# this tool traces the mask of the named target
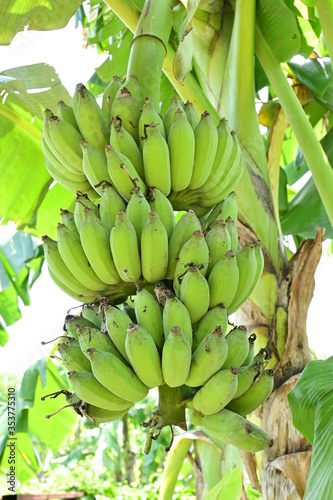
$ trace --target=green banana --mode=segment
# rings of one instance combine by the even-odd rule
[[[138,378],[149,388],[157,387],[163,383],[162,369],[160,356],[153,338],[148,330],[137,324],[131,323],[127,329],[127,334],[125,340],[125,348],[132,367]]]
[[[81,400],[87,403],[107,410],[118,411],[128,409],[132,404],[132,402],[126,400],[110,391],[99,382],[91,372],[80,372],[70,371],[68,376],[75,393]]]
[[[168,143],[170,155],[171,187],[172,191],[177,192],[184,190],[189,186],[192,177],[195,149],[195,141],[193,129],[187,119],[185,112],[180,107],[174,115],[174,120],[170,128],[168,136]]]
[[[195,426],[197,427],[201,427],[202,425],[202,421],[203,415],[193,408],[188,408],[187,413],[187,417],[190,423]]]
[[[121,418],[128,413],[129,408],[124,410],[114,411],[108,410],[91,405],[83,401],[80,406],[80,410],[84,416],[90,420],[94,423],[98,425],[102,423],[109,422],[116,420]]]
[[[241,416],[234,412],[224,408],[217,413],[210,415],[204,416],[202,420],[203,429],[207,434],[222,440],[227,443],[240,447],[241,443],[245,440],[252,430],[252,424]]]
[[[84,326],[78,326],[78,338],[82,352],[88,359],[88,355],[86,351],[90,348],[94,348],[102,351],[109,352],[117,357],[126,364],[128,363],[115,346],[107,333],[105,333],[98,329],[94,327]]]
[[[90,184],[87,180],[85,176],[81,176],[81,180],[72,180],[69,176],[67,177],[59,173],[59,169],[52,164],[46,157],[45,160],[46,169],[53,179],[66,189],[74,193],[80,191],[87,194],[93,198],[98,196],[94,189],[92,188]],[[70,174],[71,177],[75,174]]]
[[[169,333],[173,327],[178,326],[192,347],[192,330],[191,319],[188,311],[184,304],[170,291],[167,292],[166,297],[163,313],[163,326],[164,336],[166,340]]]
[[[93,270],[96,274],[104,283],[111,284],[118,284],[121,280],[119,274],[118,274],[112,257],[110,243],[110,238],[107,231],[104,227],[101,221],[90,208],[85,208],[84,210],[80,233],[80,238],[83,250]]]
[[[194,131],[195,141],[195,152],[193,168],[193,172],[190,183],[188,187],[190,189],[196,189],[204,185],[208,178],[212,169],[218,145],[218,132],[211,115],[206,111],[201,116],[200,121]]]
[[[74,218],[74,214],[71,212],[67,210],[60,209],[60,213],[61,221],[66,227],[75,233],[78,234],[78,233]]]
[[[238,212],[238,208],[236,196],[235,192],[231,192],[228,196],[214,207],[214,208],[206,218],[206,224],[211,227],[221,219],[225,220],[229,217],[235,221],[237,220]]]
[[[232,329],[226,336],[226,341],[228,345],[228,355],[223,366],[226,369],[232,366],[239,368],[247,357],[249,350],[249,343],[247,335],[247,328],[243,325],[241,325]]]
[[[104,309],[104,320],[106,329],[112,341],[118,350],[125,359],[129,362],[125,347],[125,341],[127,333],[127,329],[132,322],[131,318],[125,313],[116,307],[114,306],[106,306]]]
[[[236,292],[229,306],[228,311],[230,315],[237,310],[246,300],[249,296],[254,280],[257,274],[257,260],[255,255],[254,246],[252,243],[247,243],[236,255],[237,265],[239,272],[239,280]]]
[[[191,362],[191,346],[183,332],[178,326],[173,326],[167,336],[163,346],[162,355],[162,370],[165,383],[170,387],[179,387],[183,385],[188,378]]]
[[[124,155],[111,146],[107,145],[105,149],[108,171],[114,186],[126,201],[130,199],[134,181],[146,197],[147,189],[146,185],[138,174],[132,162]]]
[[[57,116],[50,116],[48,121],[50,138],[54,147],[58,151],[61,156],[66,158],[66,163],[71,165],[71,167],[79,172],[83,173],[82,158],[82,153],[80,143],[82,137],[78,131],[71,125],[67,122],[58,118]]]
[[[63,364],[68,371],[74,370],[80,372],[91,372],[91,368],[90,363],[84,355],[81,350],[80,346],[76,345],[71,345],[64,343],[58,343],[58,350],[60,354]]]
[[[248,354],[244,361],[243,360],[242,366],[246,366],[245,367],[252,365],[254,356],[254,346],[256,338],[256,334],[254,333],[248,337],[249,347]]]
[[[201,226],[200,222],[195,213],[194,210],[189,210],[179,219],[175,226],[174,230],[172,234],[169,242],[168,263],[168,269],[167,273],[166,278],[173,280],[178,257],[182,247],[186,241],[190,239],[194,231],[201,230]]]
[[[155,188],[150,188],[150,205],[152,210],[158,213],[160,219],[166,230],[168,237],[169,241],[175,228],[175,220],[174,213],[172,205],[169,200],[159,189]]]
[[[167,272],[168,254],[168,238],[166,230],[159,218],[157,212],[151,211],[148,216],[148,219],[143,229],[141,236],[141,265],[143,278],[152,284],[164,278]]]
[[[104,290],[108,285],[100,279],[90,265],[85,254],[81,244],[80,237],[62,224],[58,224],[57,228],[58,244],[59,253],[68,268],[77,279],[82,282],[84,286],[91,289],[91,290],[100,291]]]
[[[92,301],[92,303],[84,305],[81,312],[83,318],[91,322],[96,327],[99,329],[103,328],[102,327],[103,321],[103,313],[102,304],[101,302],[97,302],[93,303]]]
[[[131,94],[126,87],[122,87],[116,96],[112,105],[111,111],[111,115],[122,120],[122,124],[127,131],[132,135],[138,145],[139,143],[139,126],[140,110],[135,100]]]
[[[236,258],[234,252],[230,250],[215,264],[208,278],[208,283],[210,291],[210,303],[209,307],[212,308],[222,302],[229,312],[229,307],[235,295],[237,289],[239,278],[239,272]]]
[[[232,400],[228,405],[228,409],[229,409],[243,416],[249,414],[261,405],[270,395],[273,390],[274,386],[274,374],[273,370],[268,370],[266,369],[256,378],[247,391],[237,398]]]
[[[162,119],[160,115],[155,108],[152,102],[150,97],[146,97],[146,98],[143,104],[142,110],[139,121],[139,133],[140,141],[144,140],[145,136],[145,127],[154,122],[157,126],[161,134],[164,138],[166,137],[165,132],[164,125]]]
[[[83,216],[84,209],[86,208],[90,208],[98,218],[99,216],[99,211],[97,206],[91,201],[87,195],[82,193],[83,192],[77,192],[76,197],[76,201],[74,211],[74,218],[75,224],[77,228],[78,233],[80,233]]]
[[[143,161],[141,153],[139,148],[135,140],[131,134],[123,127],[121,119],[112,118],[111,124],[111,128],[110,145],[129,159],[133,165],[138,175],[142,178],[144,178],[144,174]]]
[[[259,375],[260,371],[260,364],[257,360],[253,365],[249,366],[243,366],[239,368],[238,373],[238,386],[235,394],[232,399],[235,399],[244,394],[249,388],[252,384],[255,378]]]
[[[95,149],[101,153],[104,153],[105,146],[108,144],[110,133],[108,123],[93,94],[82,84],[78,84],[75,89],[75,93],[73,99],[73,108],[76,121],[85,140]]]
[[[104,153],[101,153],[84,140],[81,140],[80,145],[82,150],[83,156],[82,160],[83,170],[89,182],[99,195],[102,196],[103,190],[102,181],[112,182],[108,171],[106,158]]]
[[[62,258],[59,251],[57,242],[53,240],[47,236],[43,236],[42,240],[44,248],[45,259],[47,263],[50,272],[66,287],[72,290],[77,294],[90,295],[92,296],[92,300],[96,293],[91,289],[83,285],[80,280],[77,279],[68,268]]]
[[[257,268],[255,277],[248,293],[249,298],[256,287],[260,279],[263,272],[264,266],[264,255],[262,249],[262,245],[261,241],[257,240],[258,241],[254,241],[254,251],[257,263]]]
[[[163,116],[163,124],[164,126],[166,139],[168,139],[169,131],[174,120],[174,116],[176,112],[180,107],[181,109],[181,102],[178,96],[175,95],[171,100],[168,107],[165,112]]]
[[[269,447],[272,447],[274,443],[273,439],[262,429],[251,422],[252,429],[244,441],[242,441],[239,447],[243,450],[254,453],[261,451]]]
[[[74,338],[78,340],[78,334],[77,327],[82,326],[94,327],[94,324],[87,320],[83,317],[69,314],[67,314],[65,318],[64,326],[64,330],[66,331],[68,337]]]
[[[195,327],[193,333],[193,340],[192,349],[194,352],[204,338],[218,326],[221,327],[222,332],[225,334],[227,330],[228,320],[227,311],[223,304],[219,304],[211,309],[206,313]]]
[[[234,141],[231,133],[226,119],[222,118],[217,126],[218,140],[217,148],[216,153],[211,171],[209,176],[206,182],[200,187],[200,191],[204,193],[213,189],[223,176],[231,155]]]
[[[138,242],[135,229],[124,211],[120,211],[117,215],[116,221],[111,231],[110,238],[111,250],[116,269],[122,280],[128,282],[133,280],[138,281],[141,275],[141,266]]]
[[[74,112],[72,107],[67,105],[64,101],[59,101],[57,104],[57,116],[62,120],[66,121],[79,131],[79,130],[75,117]]]
[[[168,145],[162,134],[161,134],[157,125],[153,122],[144,128],[145,130],[144,138],[142,141],[142,150],[143,160],[145,179],[148,185],[157,188],[166,196],[168,196],[171,190],[170,155]]]
[[[141,242],[141,236],[143,229],[146,224],[148,220],[151,209],[150,205],[141,191],[139,187],[135,186],[132,190],[132,194],[126,209],[126,214],[129,220],[133,225],[135,229],[139,246],[140,248]]]
[[[231,250],[236,254],[238,250],[238,233],[237,228],[236,219],[231,219],[233,218],[229,217],[225,220],[226,227],[231,239]]]
[[[118,92],[122,85],[121,80],[118,76],[113,76],[111,81],[104,90],[102,100],[102,112],[106,121],[108,125],[110,125],[111,117],[111,110],[113,102]]]
[[[193,234],[189,240],[185,242],[180,251],[175,271],[174,280],[174,289],[177,295],[179,296],[182,278],[189,265],[196,265],[199,269],[202,275],[206,277],[209,259],[209,249],[203,233],[199,230],[193,232]]]
[[[58,276],[49,268],[48,267],[49,274],[54,283],[65,293],[76,300],[81,303],[88,303],[96,299],[97,295],[97,292],[90,291],[89,293],[85,293],[81,291],[80,293],[75,292],[71,284],[69,282],[68,286],[64,284],[64,282],[60,280]],[[83,289],[83,284],[82,287]]]
[[[210,415],[218,412],[226,406],[233,398],[238,386],[238,369],[232,366],[228,369],[219,371],[208,380],[198,391],[194,396],[193,401],[193,405],[195,409],[205,415]]]
[[[199,116],[198,115],[195,110],[193,103],[189,101],[187,101],[184,105],[184,110],[186,114],[188,121],[190,124],[193,130],[195,129],[198,124],[200,120]]]
[[[211,230],[207,231],[205,237],[209,252],[210,261],[208,265],[207,274],[209,276],[216,263],[231,249],[231,239],[224,220],[220,220]]]
[[[148,330],[158,348],[161,349],[163,342],[163,320],[161,307],[156,299],[149,291],[142,287],[138,287],[134,306],[136,319],[139,325]]]
[[[100,218],[105,228],[110,235],[111,230],[115,223],[118,212],[126,210],[126,205],[123,199],[113,187],[110,183],[105,182],[103,185],[103,191],[100,202],[99,208],[99,212]]]
[[[196,323],[205,315],[209,308],[210,300],[210,291],[208,283],[204,276],[201,273],[198,267],[190,265],[180,285],[180,299],[185,305],[189,312],[192,324]]]
[[[125,395],[126,399],[132,402],[139,401],[147,396],[149,389],[141,382],[132,369],[120,361],[117,357],[110,353],[103,351],[99,351],[92,348],[87,351],[90,360],[93,373],[98,381],[109,390],[120,397]]]
[[[203,385],[217,372],[221,369],[228,354],[228,345],[220,327],[218,326],[203,339],[192,355],[190,372],[185,384],[191,387],[199,387]]]
[[[133,74],[130,74],[126,79],[126,80],[122,87],[125,87],[130,93],[133,97],[136,102],[139,109],[141,109],[142,105],[142,100],[141,90],[139,85],[137,76]]]

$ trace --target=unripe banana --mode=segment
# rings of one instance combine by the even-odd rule
[[[162,369],[160,356],[154,341],[149,331],[141,326],[134,323],[131,323],[128,328],[125,343],[126,352],[132,367],[138,378],[149,388],[157,387],[163,383]]]
[[[128,219],[125,212],[121,211],[117,215],[116,221],[111,231],[110,240],[112,256],[118,273],[122,280],[129,282],[133,280],[138,281],[141,275],[141,266],[138,242],[135,229],[132,224]]]
[[[139,401],[147,396],[149,390],[139,379],[135,374],[132,369],[120,361],[117,357],[110,353],[93,349],[88,349],[88,355],[90,360],[93,373],[98,381],[109,390],[120,397],[125,396],[127,400],[134,402]]]
[[[91,289],[91,290],[100,291],[104,290],[108,285],[100,279],[90,265],[82,247],[79,235],[76,234],[70,230],[63,224],[58,224],[57,228],[58,244],[59,253],[68,268],[77,279],[82,282],[84,286]]]
[[[129,159],[140,177],[144,179],[144,172],[142,156],[138,146],[135,140],[131,134],[123,127],[121,119],[112,118],[111,124],[111,128],[110,145]]]
[[[224,220],[220,220],[211,230],[207,232],[205,237],[206,241],[209,251],[210,262],[209,262],[207,271],[208,277],[217,262],[231,249],[231,239]]]
[[[64,329],[66,332],[68,337],[74,338],[78,340],[78,334],[77,327],[84,326],[90,327],[94,327],[94,324],[92,323],[88,320],[81,316],[77,316],[69,314],[65,316]]]
[[[178,326],[173,326],[167,336],[163,346],[162,357],[162,370],[165,383],[170,387],[179,387],[183,385],[187,379],[189,373],[191,362],[191,346],[183,332]]]
[[[177,192],[184,190],[189,186],[192,177],[195,149],[195,142],[193,129],[187,119],[185,112],[179,107],[174,116],[174,120],[170,128],[168,136],[168,143],[170,155],[171,185],[172,191]]]
[[[251,385],[247,391],[237,398],[232,400],[228,405],[228,409],[229,409],[243,416],[249,414],[261,405],[270,395],[273,390],[274,386],[274,374],[273,370],[264,370],[254,381]]]
[[[254,241],[254,250],[257,263],[257,270],[252,284],[248,293],[249,298],[256,287],[261,277],[264,267],[264,255],[262,249],[262,243],[258,240],[259,241]]]
[[[174,116],[176,112],[180,107],[181,109],[181,102],[179,98],[175,95],[171,100],[168,107],[165,112],[163,116],[163,122],[165,131],[165,135],[168,140],[169,131],[172,124],[174,120]]]
[[[150,186],[158,188],[165,196],[168,196],[171,190],[170,158],[168,145],[156,124],[153,122],[145,128],[145,137],[142,141],[142,149],[144,169],[146,183]]]
[[[173,279],[177,262],[177,259],[182,248],[186,241],[190,239],[194,231],[201,230],[201,225],[199,220],[193,210],[190,210],[181,217],[176,224],[169,243],[168,265],[167,278],[169,279]]]
[[[189,185],[189,189],[196,189],[201,187],[207,180],[212,169],[217,149],[218,141],[218,136],[217,129],[210,114],[206,111],[201,116],[200,122],[194,130],[195,142],[195,153],[192,178]]]
[[[187,101],[184,105],[184,110],[186,114],[188,121],[190,124],[193,130],[195,129],[198,124],[200,120],[199,116],[198,115],[195,110],[193,103],[189,101]]]
[[[158,127],[160,132],[165,139],[165,132],[164,126],[162,118],[155,108],[152,102],[150,97],[146,97],[146,98],[143,104],[142,110],[139,121],[139,131],[140,141],[144,140],[145,136],[145,127],[154,122]]]
[[[222,302],[227,309],[229,314],[229,307],[235,295],[237,289],[239,277],[239,272],[235,255],[231,249],[215,264],[208,278],[208,283],[210,291],[210,303],[209,307],[212,308]]]
[[[224,174],[229,162],[233,147],[233,138],[229,128],[227,120],[224,118],[222,118],[219,123],[217,127],[218,139],[218,143],[216,153],[211,171],[209,176],[205,184],[200,187],[200,191],[203,192],[209,191],[216,186],[219,182]]]
[[[249,350],[249,343],[247,335],[247,330],[245,326],[241,325],[241,326],[235,328],[229,332],[226,336],[226,341],[228,345],[228,355],[223,366],[226,369],[232,366],[239,368],[247,357]]]
[[[209,308],[210,298],[210,292],[208,282],[197,267],[193,265],[190,265],[181,283],[180,290],[180,299],[185,305],[189,312],[192,324],[196,323],[205,315]]]
[[[139,143],[139,127],[138,129],[140,114],[140,110],[135,100],[131,94],[126,87],[122,87],[118,93],[112,105],[111,112],[112,116],[118,117],[122,120],[122,124],[127,131],[132,135],[138,145]]]
[[[53,240],[47,236],[43,236],[42,239],[43,242],[45,259],[47,263],[50,272],[54,274],[64,286],[72,290],[77,294],[91,295],[93,301],[94,291],[87,287],[83,285],[80,280],[78,280],[68,268],[60,255],[57,242]]]
[[[54,283],[65,293],[80,303],[89,303],[97,298],[97,292],[92,291],[83,293],[82,291],[79,293],[75,292],[71,284],[65,285],[58,277],[50,268],[48,268],[49,274]],[[73,275],[71,276],[75,279]],[[83,284],[82,287],[83,290]]]
[[[67,210],[60,209],[60,214],[62,223],[69,229],[75,233],[78,234],[78,233],[74,218],[74,214],[71,212]]]
[[[237,379],[238,369],[232,366],[228,369],[219,371],[204,384],[195,395],[193,399],[193,405],[195,409],[205,415],[210,415],[218,412],[226,406],[233,398],[238,386],[238,377]]]
[[[226,227],[230,236],[231,242],[231,250],[235,253],[237,253],[238,247],[238,232],[237,230],[236,219],[231,219],[233,218],[229,217],[225,220],[226,226]]]
[[[212,227],[221,219],[225,220],[229,217],[235,221],[237,220],[238,212],[238,208],[236,196],[235,192],[231,192],[227,197],[215,206],[206,219],[206,225]]]
[[[217,372],[221,369],[228,354],[228,346],[226,340],[220,327],[217,327],[203,339],[192,355],[190,372],[185,384],[191,387],[199,387],[203,385]]]
[[[111,117],[111,110],[113,102],[118,92],[122,85],[121,80],[118,76],[113,76],[111,81],[104,90],[102,100],[102,112],[106,121],[108,125],[110,125]]]
[[[85,357],[81,350],[80,346],[76,345],[71,345],[64,343],[58,343],[58,350],[60,354],[63,364],[68,371],[74,370],[80,372],[91,372],[91,368],[89,360]]]
[[[253,365],[255,362],[259,362],[260,366],[260,372],[264,368],[267,363],[266,360],[268,357],[268,353],[266,348],[261,348],[258,353],[254,356],[253,361]]]
[[[126,156],[119,152],[111,146],[106,146],[105,150],[107,161],[108,171],[114,186],[125,200],[129,201],[133,187],[133,181],[135,181],[137,186],[141,189],[144,195],[148,194],[146,185],[138,174],[132,163]]]
[[[203,415],[193,408],[188,408],[187,412],[187,416],[190,423],[195,426],[198,427],[202,426],[202,423]]]
[[[204,315],[200,321],[196,326],[193,333],[193,339],[192,350],[195,351],[203,339],[211,332],[217,327],[219,326],[224,334],[226,333],[228,324],[228,320],[227,311],[223,304],[219,304],[211,309]]]
[[[204,236],[201,231],[195,231],[190,239],[184,243],[179,255],[175,271],[174,281],[173,282],[175,292],[179,297],[181,282],[184,275],[187,271],[189,265],[196,265],[203,276],[206,276],[209,258],[209,250]]]
[[[90,420],[97,425],[107,422],[111,422],[121,418],[128,413],[129,408],[122,410],[116,411],[106,410],[93,405],[91,405],[83,401],[80,406],[80,410],[84,416]]]
[[[252,243],[247,243],[236,255],[237,265],[239,272],[239,280],[236,292],[233,299],[229,305],[228,312],[230,315],[234,312],[245,302],[249,295],[252,286],[254,281],[257,274],[257,260],[255,255],[254,246]]]
[[[167,272],[168,254],[168,238],[166,230],[159,218],[157,212],[151,211],[148,216],[148,219],[143,229],[141,237],[141,264],[143,277],[150,283],[155,283],[165,277]]]
[[[163,323],[161,307],[156,299],[149,291],[142,287],[138,287],[135,302],[135,312],[136,320],[139,324],[139,325],[148,330],[158,348],[161,349],[163,342]]]
[[[256,338],[256,334],[254,333],[248,337],[249,347],[249,349],[247,357],[245,359],[242,364],[243,367],[247,367],[252,365],[254,356],[254,346]]]
[[[239,448],[248,452],[255,453],[263,450],[269,447],[272,447],[274,443],[273,439],[264,431],[259,427],[252,423],[251,424],[252,429],[250,434],[246,438],[240,445]]]
[[[73,99],[73,108],[76,120],[82,135],[87,142],[95,149],[103,154],[105,147],[108,143],[109,139],[109,128],[107,120],[106,120],[102,111],[92,93],[82,84],[78,84],[76,87]]]
[[[247,391],[252,384],[255,379],[260,373],[260,364],[257,360],[252,366],[243,366],[239,368],[238,373],[238,385],[237,390],[232,399],[236,399]]]
[[[118,396],[103,386],[95,377],[92,372],[79,372],[71,371],[68,375],[72,386],[76,395],[83,401],[85,402],[104,409],[114,411],[118,411],[128,409],[132,404],[132,403]]]
[[[104,319],[103,314],[102,304],[101,302],[97,302],[95,303],[85,304],[82,308],[81,315],[82,313],[82,317],[91,322],[96,327],[99,329],[102,329],[103,319]]]
[[[104,153],[101,153],[84,140],[81,140],[80,145],[82,150],[83,156],[82,160],[83,170],[89,182],[99,195],[102,195],[103,193],[102,181],[112,182],[108,171],[106,158]]]
[[[64,101],[59,101],[57,104],[57,116],[62,120],[66,121],[79,131],[79,130],[75,117],[74,112],[72,107],[67,105]]]
[[[95,215],[91,209],[85,208],[84,210],[80,234],[81,243],[85,254],[92,268],[96,274],[104,283],[111,284],[115,284],[121,281],[119,274],[118,274],[112,257],[110,243],[110,239],[107,231],[104,227],[100,219]]]
[[[55,166],[45,157],[45,165],[48,172],[53,179],[62,186],[69,191],[75,193],[78,191],[82,192],[88,195],[93,198],[99,195],[96,192],[92,187],[84,175],[80,176],[80,180],[74,180],[71,178],[75,175],[70,172],[68,176],[59,173],[59,167],[60,163]]]
[[[159,216],[161,221],[165,228],[168,236],[168,241],[170,239],[175,227],[175,220],[174,213],[172,205],[169,200],[161,191],[156,188],[150,188],[151,193],[150,198],[150,202],[151,210],[157,212]]]
[[[151,210],[150,206],[148,202],[141,191],[139,187],[135,186],[132,190],[132,194],[126,209],[126,214],[129,220],[133,225],[135,229],[139,246],[140,248],[141,242],[141,236],[143,229],[147,222],[149,217],[149,213]]]
[[[139,85],[137,76],[133,74],[132,74],[127,77],[125,82],[123,86],[124,87],[128,90],[133,97],[137,104],[139,109],[141,109],[142,105],[142,100],[141,90]]]
[[[91,348],[97,349],[101,351],[109,352],[114,355],[124,363],[127,364],[127,362],[123,356],[120,353],[113,343],[108,334],[103,332],[97,328],[85,326],[78,326],[78,338],[80,345],[81,350],[86,358],[88,358],[87,350]]]
[[[98,218],[99,216],[99,211],[97,206],[91,201],[87,195],[80,192],[79,191],[76,195],[76,201],[74,211],[74,219],[77,229],[78,233],[80,233],[83,216],[84,209],[86,208],[90,208]]]
[[[207,434],[222,440],[226,443],[232,444],[238,447],[252,431],[252,424],[238,414],[226,409],[222,409],[216,414],[204,416],[202,420],[203,429],[207,432]]]
[[[191,319],[188,311],[184,304],[176,297],[171,292],[167,294],[163,311],[163,327],[165,340],[173,327],[178,326],[183,333],[191,347],[192,343],[192,330]]]
[[[103,193],[100,201],[99,210],[100,218],[105,228],[110,235],[111,230],[115,223],[117,215],[119,211],[125,211],[126,207],[125,203],[123,199],[113,187],[110,183],[103,183]]]
[[[104,318],[105,326],[110,337],[116,347],[125,359],[129,362],[125,347],[125,341],[127,333],[127,329],[132,322],[128,315],[116,307],[114,306],[108,306],[104,308]]]
[[[57,116],[51,116],[49,119],[49,132],[52,143],[55,148],[61,156],[66,158],[66,162],[70,164],[73,169],[75,169],[79,172],[83,172],[82,161],[82,152],[80,146],[80,142],[82,137],[78,131],[74,127],[64,120],[60,120]]]

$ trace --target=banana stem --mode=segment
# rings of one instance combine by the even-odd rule
[[[213,106],[203,93],[200,86],[191,74],[188,75],[182,85],[175,78],[172,67],[172,63],[175,56],[175,52],[169,44],[165,43],[167,50],[167,54],[163,62],[163,71],[180,96],[185,101],[190,100],[193,104],[198,114],[202,114],[206,110],[211,114],[215,122],[218,123],[220,116]],[[130,30],[133,34],[135,32],[140,16],[140,10],[129,0],[104,0],[105,2]]]
[[[331,60],[331,64],[333,65],[333,32],[332,28],[333,24],[333,5],[332,0],[317,0],[316,5],[317,12],[319,17],[321,26],[325,39],[329,55]]]
[[[333,182],[333,171],[309,121],[300,103],[292,89],[279,63],[275,58],[270,48],[258,27],[256,27],[256,52],[266,74],[277,96],[289,122],[294,132],[308,166],[312,173],[313,178],[331,223],[333,224],[333,200],[332,196]]]
[[[184,397],[184,391],[183,387],[172,388],[165,384],[158,387],[159,397],[158,407],[153,414],[153,418],[157,421],[157,428],[161,428],[170,425],[176,425],[186,430],[185,408]]]

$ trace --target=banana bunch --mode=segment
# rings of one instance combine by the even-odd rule
[[[96,423],[111,421],[125,415],[134,403],[145,398],[150,389],[157,387],[181,388],[184,397],[179,403],[189,408],[190,421],[202,426],[207,433],[248,451],[258,451],[270,445],[270,439],[264,432],[245,419],[269,397],[273,389],[273,371],[265,369],[267,352],[264,348],[254,355],[255,334],[248,336],[246,327],[240,326],[228,330],[228,318],[226,308],[220,304],[206,312],[197,324],[192,325],[190,313],[184,303],[160,281],[152,292],[138,285],[132,302],[119,307],[108,304],[107,300],[83,305],[79,316],[66,315],[64,329],[66,333],[57,347],[61,361],[67,371],[73,391],[67,399],[68,406],[72,406],[76,412]]]
[[[243,165],[241,151],[236,135],[229,127],[226,119],[222,119],[217,126],[208,112],[204,112],[199,119],[191,102],[183,104],[177,97],[173,98],[163,117],[156,110],[150,98],[142,95],[136,77],[132,74],[123,85],[118,78],[114,78],[104,92],[101,108],[92,93],[82,84],[77,84],[71,107],[59,101],[55,116],[49,109],[45,109],[42,146],[48,171],[56,181],[70,191],[84,193],[94,200],[102,196],[102,182],[106,181],[112,184],[124,201],[130,202],[133,178],[145,196],[152,186],[169,198],[175,210],[195,209],[198,216],[202,216],[232,192],[242,173]]]

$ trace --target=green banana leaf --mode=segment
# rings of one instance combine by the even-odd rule
[[[0,4],[0,45],[9,45],[17,33],[24,31],[25,27],[29,26],[29,30],[53,30],[61,28],[65,26],[78,8],[83,2],[83,0],[73,0],[69,2],[66,0],[27,0],[8,0]]]
[[[333,451],[333,424],[332,415],[333,393],[333,356],[325,360],[310,361],[305,368],[296,384],[289,394],[288,399],[292,413],[294,426],[308,439],[313,446],[312,456],[306,491],[304,498],[314,500],[320,498],[331,498],[333,494],[333,477],[332,473]]]
[[[40,397],[64,389],[70,389],[67,377],[63,376],[50,360],[41,359],[25,371],[20,388],[17,392],[16,407],[16,429],[15,436],[8,436],[8,419],[7,408],[0,418],[0,466],[5,473],[9,470],[8,460],[10,449],[7,445],[15,438],[16,454],[16,478],[22,485],[37,474],[42,466],[34,447],[34,440],[42,442],[53,452],[57,451],[66,437],[72,432],[79,415],[69,408],[53,416],[46,424],[45,415],[52,413],[66,403],[60,398],[52,399],[48,398],[42,402]]]
[[[8,335],[4,327],[13,324],[22,317],[19,302],[19,298],[26,305],[30,305],[30,292],[31,288],[41,273],[44,256],[42,247],[36,239],[20,231],[16,231],[12,237],[0,244],[0,321],[2,325],[2,329],[0,329],[0,346],[4,346],[8,339]]]

